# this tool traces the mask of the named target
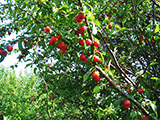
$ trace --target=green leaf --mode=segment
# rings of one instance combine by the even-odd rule
[[[160,79],[156,77],[152,77],[149,79],[160,80]]]
[[[145,92],[147,96],[148,100],[150,97],[150,93],[146,88]]]
[[[115,100],[113,104],[116,108],[119,104],[120,106],[121,99],[117,100]]]
[[[151,103],[151,107],[155,113],[157,110],[157,106],[151,102],[150,105]]]
[[[103,64],[105,61],[104,60],[103,53],[100,52],[100,53],[102,60]]]
[[[35,24],[32,28],[32,32],[35,32],[37,30],[37,26]]]
[[[138,72],[134,75],[138,76],[141,76],[144,72],[144,70],[142,70]]]
[[[44,46],[43,47],[44,50],[46,46],[45,45],[44,39],[43,41],[41,38],[40,45]]]
[[[25,68],[26,68],[31,65],[32,65],[32,63],[28,63],[30,64],[27,64]]]
[[[86,73],[83,77],[83,80],[86,81],[89,77],[90,73]]]
[[[31,59],[27,59],[26,61],[33,61]]]
[[[137,116],[137,112],[135,110],[130,113],[130,117],[132,118]]]
[[[18,46],[19,50],[22,50],[23,49],[22,44],[22,40],[19,40],[18,42]]]
[[[95,18],[92,12],[88,10],[86,10],[86,12],[87,16],[88,14],[87,19],[94,20]]]
[[[34,72],[36,75],[37,68],[34,68]]]
[[[142,81],[144,80],[140,80],[140,85],[142,86],[146,86],[146,84]]]
[[[124,28],[123,26],[122,31],[124,30],[128,30],[125,26]]]
[[[68,8],[70,7],[66,4],[64,5],[63,5],[58,9]]]
[[[95,25],[99,27],[100,28],[101,28],[100,23],[100,21],[96,20],[95,21]]]
[[[55,3],[58,8],[59,6],[61,1],[59,0],[54,0],[54,4]]]
[[[150,63],[150,67],[151,66],[158,64],[158,62],[153,62],[155,63]]]
[[[156,25],[155,32],[155,33],[159,32],[159,25],[160,24]]]
[[[97,93],[100,92],[100,86],[95,86],[93,90],[93,93]]]
[[[2,62],[3,61],[5,57],[5,53],[3,52],[0,58],[0,62]]]
[[[83,80],[86,81],[89,77],[90,75],[93,71],[94,70],[93,67],[89,70],[90,71],[83,76]]]
[[[118,59],[118,63],[119,62],[128,56],[122,56],[122,57]]]
[[[129,96],[127,97],[133,100],[134,100],[136,99],[131,96]]]
[[[143,10],[141,10],[140,13],[141,15],[143,12]]]
[[[118,25],[115,25],[115,27],[119,30],[122,28]]]

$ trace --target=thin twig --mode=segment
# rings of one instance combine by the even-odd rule
[[[49,95],[48,95],[48,86],[45,80],[45,81],[43,76],[41,72],[41,70],[40,73],[41,73],[41,77],[46,87],[46,90],[47,90],[47,113],[49,118],[51,119],[48,109]],[[40,70],[40,69],[39,69]]]
[[[41,65],[41,63],[39,67],[38,65],[38,68],[40,72],[41,77],[46,87],[47,93],[47,108],[46,109],[49,119],[51,119],[50,112],[49,114],[48,107],[49,97],[48,90],[48,86],[43,76],[41,69],[40,70]],[[38,54],[35,50],[33,51],[37,54]]]
[[[34,20],[41,24],[44,24],[36,18],[31,14],[25,10],[19,7],[20,10],[24,11],[27,15],[31,16]]]
[[[40,1],[36,3],[38,4],[38,5],[48,10],[53,11],[52,8],[49,8],[39,3],[42,3],[42,1]],[[33,1],[32,3],[34,3]]]

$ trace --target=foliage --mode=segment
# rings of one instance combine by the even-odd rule
[[[36,100],[39,93],[37,92],[37,88],[39,85],[38,79],[35,75],[27,74],[24,76],[20,75],[19,77],[16,76],[15,71],[12,71],[5,68],[1,66],[0,69],[0,94],[1,92],[0,99],[0,103],[1,103],[0,107],[0,111],[2,114],[2,115],[7,117],[11,119],[16,119],[14,118],[23,119],[27,119],[31,118],[37,114],[35,113],[37,113],[35,109],[38,109],[35,107],[39,104],[34,100],[35,101],[31,101],[31,99],[33,96]],[[31,117],[28,117],[29,116]]]
[[[3,14],[0,17],[2,21],[10,20],[12,22],[1,25],[5,29],[1,29],[1,43],[0,47],[3,51],[1,57],[1,61],[6,58],[4,52],[8,45],[12,45],[14,48],[14,52],[20,51],[21,53],[18,58],[20,62],[22,61],[29,62],[28,66],[34,66],[34,72],[40,75],[41,83],[36,90],[37,93],[41,92],[43,97],[35,99],[35,106],[32,112],[39,113],[40,117],[29,115],[34,119],[38,118],[41,119],[132,119],[140,119],[143,115],[147,115],[147,119],[156,119],[160,118],[160,104],[159,100],[160,88],[160,59],[160,37],[159,22],[160,18],[159,13],[159,5],[157,0],[138,0],[138,2],[133,0],[129,1],[125,0],[117,1],[119,0],[90,0],[86,1],[82,0],[52,0],[15,0],[14,2],[11,0],[7,0],[6,4],[1,4],[0,12]],[[99,82],[95,82],[91,72],[98,70],[101,78]],[[131,101],[131,106],[125,110],[120,100],[124,100],[127,99]],[[91,39],[92,45],[79,45],[79,40],[87,41],[87,39]],[[8,41],[4,40],[5,36],[9,35],[16,33],[16,38]],[[66,49],[58,50],[60,42],[64,42]],[[51,45],[48,41],[53,40],[53,36],[59,40]],[[79,59],[81,54],[85,54],[87,59],[84,61]],[[99,41],[101,46],[97,47],[93,45],[94,41]],[[79,17],[79,13],[85,14],[85,18],[81,19]],[[94,57],[95,55],[99,57],[99,62],[95,62]],[[138,88],[143,88],[143,93],[137,93]],[[82,29],[84,24],[85,26],[85,30]],[[51,97],[55,94],[56,98]],[[50,26],[51,30],[47,30]],[[18,44],[18,48],[14,47]],[[41,103],[38,107],[37,103]],[[32,93],[29,89],[28,91]]]

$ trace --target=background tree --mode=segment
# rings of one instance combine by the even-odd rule
[[[0,101],[1,105],[0,106],[0,110],[3,116],[7,117],[11,119],[16,119],[14,118],[23,119],[27,119],[32,118],[36,116],[36,110],[35,112],[37,102],[33,99],[37,99],[39,93],[37,93],[37,88],[35,87],[39,86],[38,77],[34,76],[36,75],[26,74],[25,76],[19,75],[19,77],[16,76],[15,71],[12,71],[5,68],[1,66],[0,69],[1,72],[0,77],[0,90],[1,94],[0,97]]]
[[[41,86],[38,88],[45,94],[44,99],[37,100],[37,102],[47,102],[41,105],[46,109],[37,109],[38,112],[46,113],[43,117],[43,119],[57,119],[61,118],[65,119],[69,119],[73,118],[78,119],[156,119],[160,118],[159,92],[160,76],[159,72],[160,68],[160,50],[159,22],[160,18],[159,13],[159,3],[155,0],[142,0],[136,1],[132,0],[128,1],[124,0],[114,0],[110,1],[102,0],[91,0],[87,1],[77,0],[61,0],[63,1],[56,0],[52,1],[48,0],[22,0],[17,0],[13,1],[9,1],[5,4],[1,4],[1,11],[2,13],[1,20],[9,20],[12,22],[1,26],[1,37],[1,62],[5,57],[6,53],[5,51],[11,52],[13,48],[15,52],[22,51],[19,57],[19,61],[27,61],[31,62],[27,66],[34,66],[34,72],[40,74],[42,82]],[[2,39],[7,35],[10,35],[14,30],[17,34],[16,39],[6,41]],[[18,49],[14,48],[14,44],[18,44]],[[54,100],[55,106],[52,103]],[[51,100],[51,93],[53,95]]]

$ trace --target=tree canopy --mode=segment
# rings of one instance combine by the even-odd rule
[[[15,52],[19,54],[19,62],[30,62],[26,65],[34,68],[34,73],[38,75],[41,83],[38,87],[37,92],[43,95],[44,98],[34,99],[35,105],[33,108],[34,117],[29,113],[26,114],[36,119],[92,119],[107,120],[124,119],[131,120],[135,119],[148,120],[155,120],[160,118],[160,99],[159,101],[160,92],[160,32],[159,28],[160,24],[160,6],[158,0],[87,0],[52,0],[6,0],[6,2],[0,3],[0,18],[2,22],[0,24],[1,29],[0,32],[1,36],[0,41],[0,61],[4,61],[8,54]],[[4,37],[16,35],[13,39],[7,40]],[[18,119],[29,119],[22,116]],[[13,68],[17,66],[18,62],[16,65],[10,66]],[[33,92],[28,89],[30,94]]]

